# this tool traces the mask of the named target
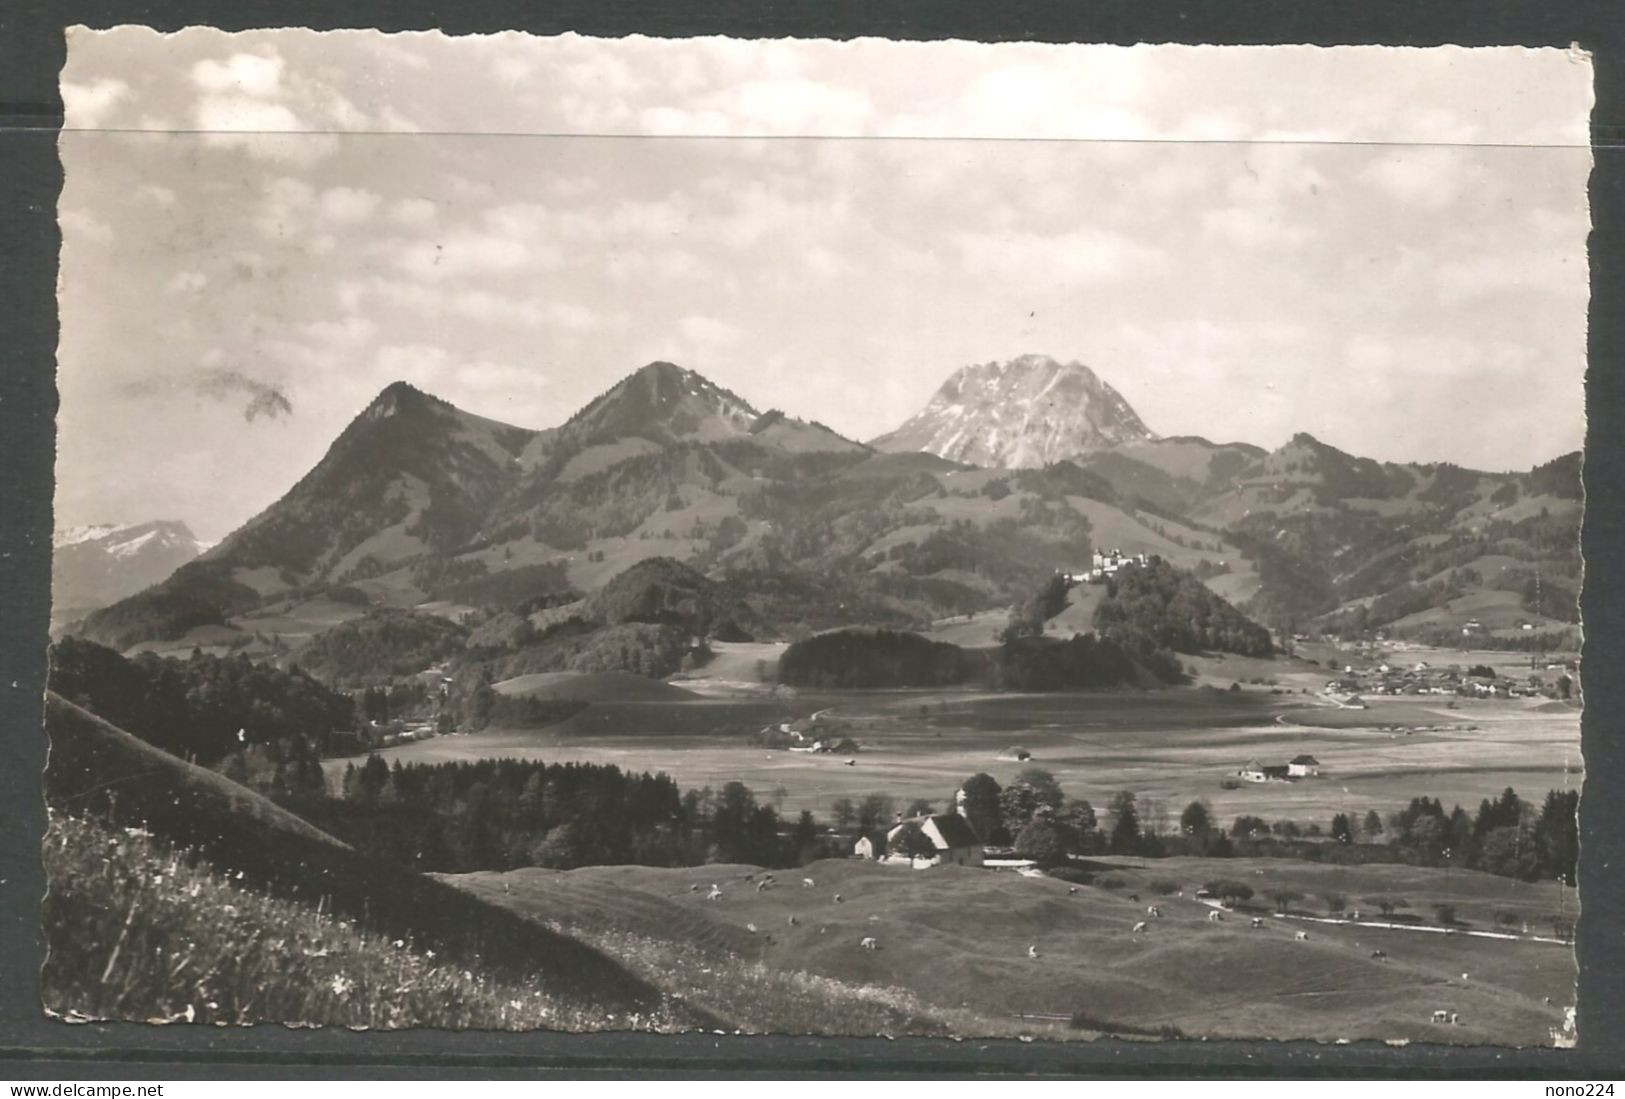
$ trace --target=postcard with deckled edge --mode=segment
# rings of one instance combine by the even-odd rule
[[[44,1010],[65,1021],[973,1037],[1359,1039],[1524,1047],[1574,1044],[1582,489],[1591,63],[1578,51],[550,37],[74,28],[63,88],[58,466],[48,733]]]

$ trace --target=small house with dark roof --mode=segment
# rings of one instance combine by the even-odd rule
[[[902,845],[898,842],[905,831],[916,828],[928,840],[935,853],[929,860],[922,860],[928,865],[949,864],[971,866],[982,866],[984,854],[982,844],[965,818],[954,812],[917,817],[897,823],[886,835],[887,850],[900,850]]]
[[[1317,759],[1311,755],[1301,754],[1288,762],[1288,774],[1293,777],[1301,777],[1314,776],[1320,773],[1320,765]]]

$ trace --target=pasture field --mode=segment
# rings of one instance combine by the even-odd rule
[[[1327,826],[1336,812],[1394,811],[1422,794],[1470,807],[1510,785],[1535,802],[1550,788],[1574,788],[1582,778],[1577,711],[1549,711],[1542,701],[1461,701],[1455,711],[1405,700],[1350,712],[1315,706],[1312,699],[1252,687],[1236,692],[1200,688],[1138,693],[1025,695],[967,691],[805,692],[793,696],[658,702],[598,702],[561,724],[533,730],[496,730],[433,739],[385,750],[386,760],[433,762],[498,756],[620,765],[624,769],[668,772],[683,788],[714,787],[738,779],[788,814],[809,808],[826,820],[831,801],[885,792],[901,804],[922,797],[941,807],[969,775],[984,771],[1005,784],[1027,765],[1049,769],[1069,795],[1086,798],[1100,811],[1117,791],[1133,790],[1165,827],[1189,800],[1206,799],[1223,825],[1242,813]],[[856,756],[804,753],[753,746],[749,735],[766,726],[816,714],[821,728],[859,742]],[[1227,790],[1222,785],[1249,759],[1275,765],[1307,752],[1321,762],[1322,776],[1289,783],[1246,784]],[[1412,723],[1430,728],[1408,732],[1382,726]],[[1010,758],[1015,746],[1032,753],[1028,763]],[[342,771],[345,760],[334,760],[329,773]]]
[[[723,865],[678,869],[599,867],[563,872],[533,869],[452,876],[444,880],[570,934],[623,936],[641,944],[639,976],[727,1019],[742,995],[735,981],[758,990],[750,1009],[768,1019],[774,973],[830,980],[884,1002],[919,1005],[912,1013],[948,1022],[961,1035],[1007,1033],[1018,1014],[1084,1015],[1097,1022],[1091,1031],[1069,1031],[1063,1024],[1019,1023],[1039,1037],[1087,1036],[1100,1030],[1150,1034],[1173,1027],[1190,1036],[1399,1040],[1544,1045],[1573,997],[1576,967],[1570,946],[1527,939],[1502,940],[1265,916],[1260,929],[1240,910],[1215,923],[1193,893],[1206,879],[1239,877],[1259,891],[1289,887],[1308,893],[1303,912],[1324,914],[1317,888],[1402,895],[1423,913],[1438,902],[1457,903],[1468,926],[1485,927],[1498,911],[1517,911],[1539,921],[1565,903],[1555,884],[1529,885],[1467,871],[1450,873],[1395,866],[1332,868],[1286,860],[1115,859],[1098,862],[1096,882],[1111,879],[1115,888],[952,866],[917,871],[851,859],[777,872],[775,885],[762,892],[758,868]],[[869,1017],[825,1019],[820,1030],[876,1033]],[[710,986],[686,984],[687,971],[697,965],[713,975]],[[1157,897],[1150,883],[1173,881],[1185,896]],[[1458,1013],[1458,1026],[1431,1023],[1436,1009]],[[1162,918],[1146,919],[1150,899],[1161,905]],[[714,883],[721,899],[704,899]]]

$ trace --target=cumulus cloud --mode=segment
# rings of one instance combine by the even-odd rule
[[[419,198],[405,198],[393,202],[389,209],[389,218],[397,224],[412,227],[428,225],[437,218],[437,205],[430,200]]]
[[[397,263],[403,271],[423,280],[436,281],[467,276],[489,275],[513,272],[544,257],[519,241],[493,233],[465,231],[447,235],[438,241],[410,243],[399,251]]]
[[[1429,209],[1444,209],[1455,202],[1468,182],[1466,161],[1460,151],[1452,149],[1424,149],[1392,149],[1359,172],[1360,179],[1397,200]]]
[[[997,233],[982,231],[958,232],[950,235],[960,254],[963,270],[984,277],[1030,284],[1090,284],[1147,277],[1164,269],[1169,259],[1160,248],[1111,230],[1087,225],[1059,234],[1044,234],[1028,231]]]
[[[136,197],[164,208],[171,207],[176,203],[177,193],[173,188],[147,182],[136,189]]]
[[[693,315],[682,318],[678,325],[679,330],[685,338],[699,345],[709,347],[727,347],[738,343],[742,335],[739,329],[733,325],[708,316]]]
[[[63,82],[60,89],[65,109],[64,129],[96,129],[111,111],[121,102],[128,98],[130,87],[124,80],[105,78],[85,83]]]
[[[87,211],[75,209],[65,209],[60,211],[58,217],[59,227],[62,232],[65,244],[69,242],[89,241],[101,245],[110,244],[115,237],[112,228],[106,223]]]
[[[326,189],[321,195],[319,207],[322,216],[329,221],[344,224],[353,224],[366,221],[380,204],[382,196],[372,191],[342,186]]]
[[[224,134],[289,133],[305,129],[301,121],[288,107],[244,96],[210,96],[199,102],[196,117],[199,129]]]
[[[165,285],[165,290],[172,293],[197,293],[204,289],[209,283],[208,276],[199,271],[191,270],[183,270],[175,274]]]
[[[218,368],[206,372],[193,384],[194,391],[205,398],[228,401],[246,396],[247,400],[240,411],[245,421],[252,422],[262,415],[269,419],[293,414],[293,406],[281,387],[251,377],[237,370]]]
[[[1291,223],[1282,210],[1243,206],[1206,211],[1200,216],[1204,232],[1210,236],[1243,248],[1298,248],[1313,237],[1313,231],[1305,225]]]
[[[312,88],[295,89],[285,76],[286,60],[272,48],[256,52],[235,52],[223,60],[206,58],[195,63],[190,70],[191,84],[199,94],[192,111],[194,125],[208,136],[204,139],[214,147],[240,149],[261,160],[307,165],[331,155],[337,148],[336,139],[321,126],[312,126],[293,99],[307,100],[306,106],[330,105],[335,92],[312,94]]]
[[[205,59],[195,64],[191,71],[193,81],[199,88],[212,93],[234,92],[253,97],[265,97],[275,95],[281,86],[284,60],[274,53],[266,54],[235,53],[224,61]]]

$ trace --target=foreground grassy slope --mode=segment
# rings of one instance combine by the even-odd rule
[[[447,961],[405,939],[382,938],[330,913],[241,887],[231,878],[137,828],[114,829],[92,819],[56,816],[44,846],[44,863],[53,886],[43,912],[51,953],[42,974],[46,1009],[71,1020],[116,1019],[237,1025],[271,1021],[378,1029],[429,1026],[459,1029],[670,1029],[675,1022],[667,1012],[617,1014],[556,996],[536,983]]]
[[[479,901],[438,881],[372,861],[271,802],[217,774],[170,756],[52,694],[47,700],[47,729],[52,740],[47,780],[48,799],[60,813],[99,815],[119,826],[139,826],[174,845],[187,848],[246,888],[334,913],[387,938],[409,940],[448,959],[500,969],[512,979],[529,979],[558,997],[595,1011],[651,1013],[662,1009],[662,995],[597,950]]]
[[[1259,929],[1238,913],[1216,924],[1193,895],[1200,882],[1220,876],[1247,879],[1257,889],[1285,888],[1324,869],[1279,861],[1181,859],[1102,866],[1122,887],[1070,886],[1058,880],[952,867],[913,872],[854,860],[828,861],[778,875],[780,884],[758,893],[749,866],[670,870],[624,867],[470,875],[451,880],[485,897],[565,926],[607,927],[642,941],[681,944],[666,957],[703,955],[870,988],[894,988],[960,1024],[1008,1028],[1015,1014],[1084,1014],[1109,1031],[1154,1033],[1165,1026],[1214,1037],[1375,1038],[1471,1043],[1545,1044],[1573,995],[1575,964],[1568,946],[1267,918]],[[1479,923],[1478,907],[1513,906],[1536,916],[1557,904],[1555,893],[1470,872],[1453,873],[1375,866],[1339,871],[1339,882],[1375,892],[1402,893],[1417,907],[1456,897],[1466,919]],[[1140,935],[1131,930],[1154,898],[1165,914]],[[1186,896],[1159,898],[1150,889],[1158,879],[1175,880]],[[1438,1008],[1459,1013],[1460,1025],[1439,1027],[1429,1021]],[[673,961],[666,977],[652,964],[651,980],[680,982],[682,969]],[[713,882],[723,890],[718,902],[704,899]],[[871,935],[879,949],[859,947]]]

